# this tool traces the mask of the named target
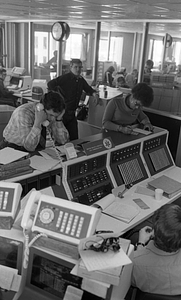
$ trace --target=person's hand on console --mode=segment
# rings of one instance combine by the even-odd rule
[[[150,123],[148,123],[144,125],[143,129],[149,131],[153,131],[153,127],[154,128],[152,124]]]
[[[144,227],[139,231],[139,235],[138,242],[139,243],[146,245],[149,241],[151,239],[154,237],[154,233],[151,227],[150,226],[146,226]]]
[[[133,130],[131,126],[124,126],[120,125],[119,128],[119,132],[121,132],[128,135],[132,133]]]

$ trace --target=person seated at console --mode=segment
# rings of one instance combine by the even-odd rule
[[[13,96],[14,92],[13,91],[9,91],[4,85],[4,81],[6,77],[7,73],[6,75],[6,69],[5,69],[1,67],[0,68],[0,104],[7,105],[9,105],[15,107],[17,106],[17,97]]]
[[[132,285],[135,286],[144,292],[166,295],[181,295],[181,286],[180,282],[181,274],[181,206],[174,204],[166,204],[159,209],[154,213],[152,227],[148,226],[142,228],[139,232],[138,242],[134,254],[132,278]]]
[[[69,140],[69,136],[68,132],[63,123],[62,118],[65,111],[65,107],[64,98],[59,92],[51,91],[44,95],[40,103],[38,104],[34,102],[24,104],[15,109],[8,123],[3,132],[3,140],[0,144],[0,149],[7,147],[11,147],[20,150],[31,151],[43,149],[45,148],[46,140],[46,132],[45,121],[50,121],[46,125],[54,141],[58,144],[65,144]]]
[[[130,94],[124,95],[122,94],[110,100],[107,105],[103,117],[102,124],[104,129],[121,132],[125,134],[131,134],[133,130],[133,125],[138,124],[142,128],[146,130],[153,130],[153,127],[147,115],[143,112],[141,108],[142,106],[149,107],[153,101],[153,89],[145,83],[139,83],[132,89]]]

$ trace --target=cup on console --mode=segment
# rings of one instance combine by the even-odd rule
[[[163,196],[163,190],[158,188],[156,189],[155,190],[155,199],[157,200],[161,200]]]

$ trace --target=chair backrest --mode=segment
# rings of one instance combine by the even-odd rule
[[[137,290],[136,296],[135,300],[181,300],[181,295],[173,295],[175,296],[166,295],[156,294],[143,292],[139,290]]]

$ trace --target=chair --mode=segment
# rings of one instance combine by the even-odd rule
[[[137,288],[133,288],[131,299],[132,300],[181,300],[181,295],[173,295],[175,296],[167,295],[156,294],[144,292]]]

